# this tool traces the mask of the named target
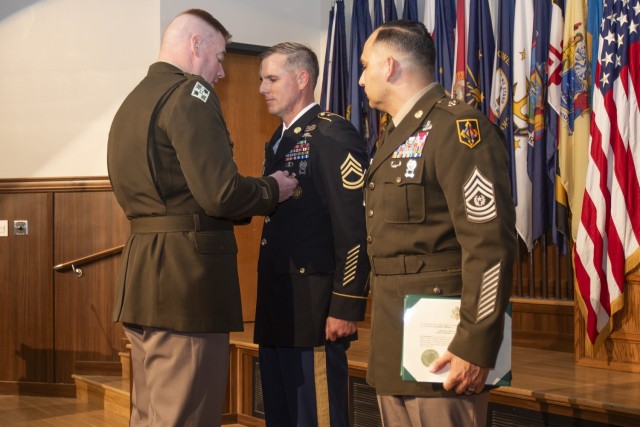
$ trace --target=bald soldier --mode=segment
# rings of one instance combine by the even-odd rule
[[[123,322],[126,335],[132,344],[132,426],[219,426],[228,376],[229,332],[242,330],[243,326],[236,260],[237,248],[233,228],[234,220],[270,213],[293,193],[298,181],[277,170],[268,177],[254,178],[240,176],[234,161],[231,141],[213,85],[224,76],[223,63],[230,33],[206,11],[193,9],[176,16],[164,33],[158,62],[151,65],[147,75],[127,97],[113,120],[108,143],[108,169],[115,196],[131,223],[131,233],[123,253],[115,295],[114,321]]]
[[[371,343],[367,379],[376,389],[384,426],[485,426],[488,397],[484,384],[490,369],[494,367],[502,338],[504,314],[511,292],[511,274],[515,242],[515,214],[511,197],[506,154],[499,132],[480,111],[447,96],[443,87],[434,81],[435,47],[431,37],[422,23],[411,21],[391,21],[377,28],[365,43],[361,59],[364,69],[360,79],[372,107],[390,114],[392,120],[382,137],[365,179],[365,197],[369,256],[371,261],[373,306]],[[461,297],[460,322],[448,351],[431,364],[434,373],[449,365],[451,370],[443,384],[404,381],[400,374],[402,346],[404,297],[409,294]]]

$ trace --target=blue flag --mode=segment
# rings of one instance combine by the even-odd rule
[[[592,105],[593,88],[594,88],[596,80],[596,64],[598,57],[598,48],[600,29],[600,25],[602,20],[603,10],[603,4],[602,0],[588,0],[587,17],[587,45],[589,50],[588,57],[588,64],[591,64],[589,86],[589,105]]]
[[[562,60],[563,50],[564,14],[564,0],[552,0],[550,33],[547,64],[546,68],[547,82],[547,98],[545,110],[546,144],[546,151],[547,179],[554,184],[553,190],[554,202],[552,209],[552,222],[551,233],[552,241],[558,248],[562,254],[566,255],[566,239],[569,235],[568,216],[568,208],[566,200],[566,192],[561,187],[555,185],[558,171],[559,126],[562,100],[562,77],[563,65]]]
[[[397,11],[395,5],[395,1],[393,0],[384,0],[384,16],[385,22],[387,22],[398,19]]]
[[[435,63],[436,71],[436,79],[442,86],[448,90],[452,87],[454,58],[455,52],[454,34],[456,23],[455,5],[454,0],[436,0],[435,9],[436,20],[434,30],[434,40],[436,48],[436,59]]]
[[[346,39],[344,1],[338,0],[330,12],[329,25],[330,23],[327,44],[327,49],[325,57],[324,73],[321,97],[321,109],[340,115],[345,117],[347,102],[347,72]]]
[[[373,28],[374,30],[378,27],[384,23],[383,12],[381,0],[373,0],[374,4],[374,9]]]
[[[488,116],[490,115],[490,104],[489,100],[493,76],[495,49],[491,14],[487,0],[470,1],[469,23],[467,51],[467,66],[465,99],[467,103],[479,109]]]
[[[513,117],[513,80],[512,65],[514,18],[515,0],[500,0],[499,3],[497,53],[495,71],[493,77],[491,97],[490,101],[491,109],[491,117],[504,133],[509,161],[509,173],[511,180],[511,189],[514,202],[517,202],[517,194],[515,164]]]
[[[360,77],[362,73],[362,66],[360,59],[365,41],[372,32],[369,10],[368,0],[354,0],[353,4],[351,26],[351,44],[350,49],[351,55],[349,73],[349,81],[347,118],[364,137],[366,128],[364,121],[367,114],[368,102],[363,88],[358,83]]]
[[[418,21],[418,19],[417,0],[405,0],[404,4],[403,13],[403,19],[407,20],[411,20]]]
[[[555,205],[555,169],[551,171],[556,165],[547,165],[547,138],[545,126],[547,83],[547,62],[550,44],[551,6],[551,1],[536,1],[534,7],[534,16],[530,72],[529,101],[529,140],[527,170],[532,183],[532,211],[532,236],[533,242],[541,237],[552,224]],[[554,178],[550,179],[551,173]]]

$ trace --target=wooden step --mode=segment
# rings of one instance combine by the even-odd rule
[[[129,378],[110,376],[86,375],[79,375],[72,375],[76,385],[76,396],[79,401],[88,403],[91,405],[102,408],[106,416],[112,421],[114,426],[127,426],[130,412],[130,383]]]
[[[131,377],[131,362],[130,351],[121,351],[123,352],[119,352],[119,355],[121,367],[121,373],[122,377],[126,379],[130,379]]]

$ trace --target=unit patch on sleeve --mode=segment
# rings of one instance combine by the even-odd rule
[[[341,174],[343,187],[347,189],[352,190],[358,189],[362,187],[364,179],[364,171],[361,164],[349,153],[340,167]]]
[[[429,132],[425,131],[421,131],[414,135],[413,135],[402,144],[393,152],[392,157],[393,159],[402,158],[418,158],[422,156],[422,152]]]
[[[477,119],[463,119],[459,120],[456,120],[459,139],[459,142],[471,148],[473,148],[481,142],[481,138],[478,121]]]
[[[463,187],[467,217],[468,221],[476,223],[484,223],[492,220],[497,217],[497,210],[495,198],[494,187],[491,181],[490,181],[479,172],[475,167],[473,172]]]
[[[203,85],[199,82],[196,82],[196,84],[193,89],[191,93],[191,95],[201,100],[206,103],[210,94],[210,91]]]

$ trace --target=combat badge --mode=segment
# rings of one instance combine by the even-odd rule
[[[477,119],[463,119],[459,120],[456,120],[459,139],[459,142],[471,148],[473,148],[481,142],[481,138],[478,121]]]
[[[349,153],[340,167],[341,174],[343,187],[347,189],[352,190],[358,189],[362,187],[364,179],[364,171],[361,164]]]
[[[191,95],[201,100],[206,103],[210,94],[210,91],[203,85],[199,82],[196,82],[196,84],[193,89]]]
[[[497,217],[497,210],[493,184],[475,168],[473,172],[465,184],[463,188],[468,221],[476,223],[484,223],[492,220]]]

